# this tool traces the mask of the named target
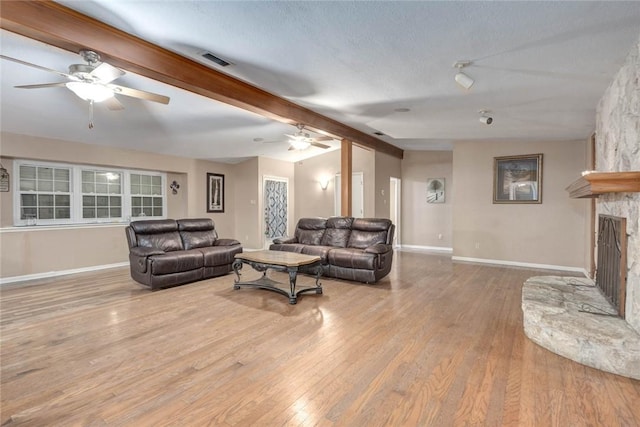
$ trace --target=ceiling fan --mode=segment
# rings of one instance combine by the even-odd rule
[[[290,145],[289,150],[304,150],[312,146],[324,149],[330,148],[330,146],[322,143],[319,141],[327,141],[335,139],[327,136],[311,137],[309,133],[305,132],[304,125],[302,124],[297,124],[298,132],[291,134],[285,134],[289,139],[289,143]]]
[[[115,96],[116,94],[165,104],[169,103],[170,98],[162,95],[110,83],[123,76],[125,72],[105,62],[100,62],[100,57],[98,53],[88,50],[82,50],[78,53],[85,60],[86,64],[73,64],[69,66],[68,73],[62,72],[0,54],[0,58],[38,69],[56,74],[66,78],[67,82],[50,83],[15,86],[15,88],[26,89],[33,89],[57,87],[65,87],[73,92],[82,99],[89,102],[90,112],[89,129],[93,128],[93,103],[104,102],[109,110],[121,110],[125,108]]]

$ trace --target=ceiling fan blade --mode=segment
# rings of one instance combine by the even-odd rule
[[[330,148],[330,146],[328,145],[323,144],[316,142],[310,142],[311,145],[319,148],[326,149]]]
[[[288,151],[295,151],[296,149],[295,147],[291,146],[289,146]]]
[[[153,93],[121,86],[113,84],[108,84],[104,85],[114,90],[115,93],[127,96],[150,101],[156,102],[164,104],[169,104],[170,98],[165,96]]]
[[[67,83],[61,82],[59,83],[52,83],[42,84],[24,85],[14,86],[15,88],[28,89],[46,88],[55,87],[65,87]]]
[[[123,110],[124,106],[119,100],[114,97],[109,97],[111,98],[108,98],[104,101],[103,102],[107,107],[110,110],[114,111],[119,110]]]
[[[112,66],[107,63],[103,63],[95,68],[90,74],[93,76],[98,78],[100,82],[104,84],[109,83],[114,80],[124,75],[125,73],[124,71]]]
[[[330,141],[334,139],[334,138],[327,136],[323,136],[319,137],[314,137],[313,139],[316,141]]]
[[[74,77],[66,73],[55,70],[45,67],[24,61],[14,58],[3,55],[0,55],[0,58],[14,62],[34,68],[39,69],[45,71],[54,73],[64,77],[72,79]]]

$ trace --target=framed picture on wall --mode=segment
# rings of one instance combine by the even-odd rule
[[[427,203],[445,203],[445,178],[427,178]]]
[[[543,154],[532,154],[530,155],[525,155],[498,157],[494,157],[494,172],[493,203],[542,203],[542,178]]]
[[[207,212],[213,212],[224,213],[224,194],[225,190],[224,183],[224,174],[207,173]]]

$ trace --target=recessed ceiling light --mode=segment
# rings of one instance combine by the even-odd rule
[[[264,138],[262,138],[256,137],[258,138],[253,138],[253,141],[256,142],[260,142],[264,141]]]
[[[411,111],[409,108],[398,108],[394,109],[395,112],[404,113]]]

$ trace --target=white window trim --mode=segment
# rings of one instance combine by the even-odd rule
[[[26,220],[21,219],[20,166],[27,165],[39,167],[66,168],[71,169],[70,178],[70,188],[71,218],[62,220],[37,220],[37,226],[56,226],[92,224],[117,224],[134,220],[153,219],[167,219],[167,192],[166,187],[167,177],[165,172],[134,169],[128,169],[78,164],[38,161],[19,159],[14,161],[13,171],[15,179],[13,179],[13,220],[14,226],[24,227],[29,225]],[[122,218],[96,218],[86,219],[82,218],[82,180],[81,173],[82,169],[87,170],[107,172],[118,172],[123,174],[122,187]],[[161,177],[163,216],[131,217],[130,174],[141,174]]]

